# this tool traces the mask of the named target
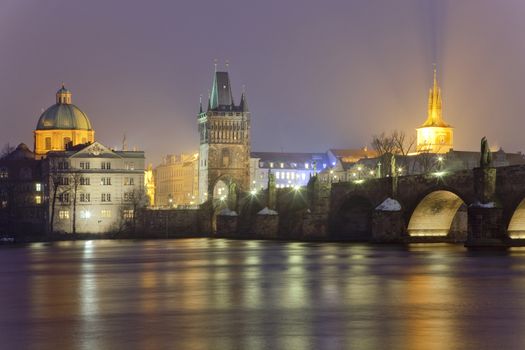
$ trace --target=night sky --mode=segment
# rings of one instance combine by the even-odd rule
[[[480,137],[486,135],[493,146],[501,146],[507,151],[525,150],[523,132],[525,125],[525,39],[525,2],[521,0],[427,0],[257,1],[235,0],[144,1],[0,0],[0,144],[26,142],[32,148],[32,134],[41,111],[54,103],[55,93],[63,80],[73,94],[73,102],[89,115],[98,141],[111,147],[120,147],[125,132],[129,146],[145,150],[149,162],[158,163],[164,154],[195,151],[198,145],[196,118],[200,94],[206,98],[211,84],[214,59],[231,61],[229,70],[237,103],[244,83],[252,113],[252,150],[257,151],[324,151],[329,148],[357,148],[368,144],[373,134],[398,128],[410,134],[426,119],[427,95],[432,77],[432,64],[436,62],[444,100],[444,119],[455,127],[455,149],[477,150]]]

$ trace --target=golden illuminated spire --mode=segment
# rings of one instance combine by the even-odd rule
[[[437,73],[436,66],[434,63],[433,78],[433,87],[429,90],[428,107],[427,119],[423,125],[423,127],[428,126],[438,126],[442,127],[449,126],[442,120],[442,105],[441,90],[438,84],[437,79]]]

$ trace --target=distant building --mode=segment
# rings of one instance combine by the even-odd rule
[[[199,196],[198,183],[198,166],[199,162],[198,153],[191,154],[169,155],[164,158],[162,164],[158,165],[154,171],[155,193],[155,198],[154,205],[157,207],[171,207],[173,208],[197,205]]]
[[[154,172],[153,168],[151,164],[150,163],[145,171],[144,178],[144,186],[148,201],[147,205],[150,207],[155,205],[155,187]]]
[[[38,121],[36,129],[34,132],[34,144],[35,156],[38,160],[43,157],[50,151],[60,151],[64,150],[68,147],[80,144],[85,144],[94,142],[94,131],[86,114],[71,102],[71,92],[63,86],[56,92],[56,103],[43,112]]]
[[[211,198],[224,198],[228,189],[236,188],[236,190],[245,191],[249,190],[250,184],[250,149],[251,145],[250,128],[250,114],[245,93],[242,94],[238,105],[234,103],[228,72],[215,71],[211,94],[208,103],[207,112],[203,111],[201,104],[198,116],[198,125],[200,138],[199,159],[199,204]]]
[[[43,162],[43,174],[45,185],[45,194],[48,220],[48,224],[53,223],[53,232],[104,233],[120,230],[135,217],[137,208],[145,205],[147,200],[144,188],[144,151],[115,151],[110,149],[98,142],[87,145],[77,145],[66,150],[49,152]]]
[[[416,151],[419,153],[425,152],[430,153],[446,153],[453,148],[453,128],[442,119],[442,101],[441,90],[438,85],[436,69],[434,69],[434,75],[433,86],[429,91],[427,120],[425,122],[421,127],[417,128],[417,140]]]
[[[26,145],[22,143],[14,150],[0,158],[0,235],[5,234],[11,235],[16,234],[24,234],[39,233],[43,232],[44,218],[45,209],[44,204],[44,189],[41,178],[41,165],[39,161],[35,159],[35,155]]]
[[[250,176],[251,182],[250,189],[258,190],[267,188],[269,171],[275,175],[276,188],[283,188],[301,186],[306,186],[311,176],[322,170],[330,166],[329,160],[326,153],[311,153],[267,152],[252,152],[251,157]]]

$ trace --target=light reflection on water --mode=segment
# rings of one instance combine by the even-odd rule
[[[494,348],[520,349],[525,341],[525,249],[519,248],[504,252],[469,252],[459,245],[436,245],[388,246],[187,239],[160,241],[97,241],[38,244],[22,247],[1,247],[0,252],[0,284],[2,348],[79,349],[154,349],[165,348],[188,349],[392,349]]]

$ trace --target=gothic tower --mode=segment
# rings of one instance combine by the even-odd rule
[[[420,153],[426,152],[431,153],[446,153],[453,148],[453,128],[445,122],[442,117],[442,103],[441,90],[438,84],[436,68],[434,66],[434,75],[433,86],[429,91],[427,119],[423,125],[417,129],[417,152]]]
[[[216,70],[206,112],[203,111],[202,102],[198,116],[198,125],[200,137],[199,160],[199,194],[200,204],[211,198],[225,200],[228,195],[228,191],[232,188],[242,191],[248,191],[250,178],[249,164],[251,143],[250,138],[250,116],[245,93],[243,92],[238,106],[234,102],[228,72]]]

